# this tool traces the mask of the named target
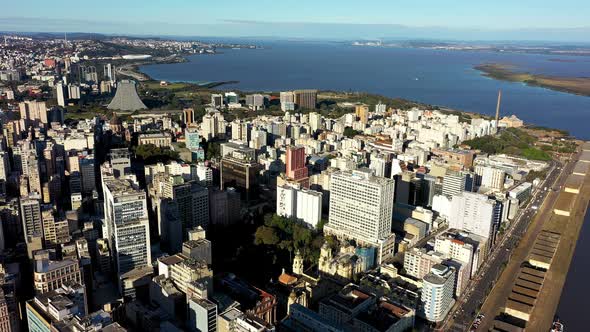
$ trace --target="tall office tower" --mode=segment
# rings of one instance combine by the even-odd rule
[[[235,105],[239,104],[239,96],[237,93],[233,92],[227,92],[225,93],[224,94],[224,100],[227,105]]]
[[[375,112],[378,114],[382,114],[386,112],[387,110],[387,105],[380,102],[379,103],[375,105]]]
[[[489,166],[477,165],[475,168],[475,185],[491,189],[495,189],[500,190],[504,188],[505,176],[506,176],[505,171],[498,168],[493,167]]]
[[[431,272],[424,277],[423,282],[423,287],[421,295],[421,300],[423,307],[423,315],[428,321],[435,322],[441,321],[445,318],[455,301],[453,297],[455,292],[455,270],[447,266],[438,263],[437,265],[433,266]]]
[[[277,215],[283,216],[289,218],[297,218],[314,227],[320,222],[322,213],[322,193],[316,191],[304,189],[297,189],[290,185],[286,184],[281,186],[277,186],[277,202],[276,211]]]
[[[8,180],[8,178],[10,174],[10,166],[9,153],[5,151],[0,151],[0,180],[4,180],[4,181]]]
[[[219,108],[223,106],[224,104],[224,98],[222,94],[212,94],[211,97],[211,106],[217,108]]]
[[[316,109],[317,99],[317,90],[293,90],[295,104],[301,109]]]
[[[41,181],[41,175],[39,161],[35,154],[30,154],[27,158],[27,172],[29,183],[29,188],[30,192],[35,192],[40,194],[42,192]]]
[[[360,122],[366,125],[368,123],[369,113],[369,106],[364,104],[360,104],[355,106],[355,114],[357,118],[359,118]]]
[[[65,101],[66,99],[65,90],[64,86],[62,82],[60,82],[56,84],[56,95],[57,101],[59,106],[64,107],[65,107]]]
[[[131,173],[131,169],[130,154],[129,150],[126,148],[121,148],[119,149],[111,149],[108,156],[109,162],[113,172],[114,177],[119,178],[117,177],[122,177],[126,175]]]
[[[86,155],[79,155],[79,165],[82,182],[82,192],[86,194],[90,193],[96,189],[95,162],[93,153]]]
[[[372,154],[370,159],[370,163],[369,168],[373,171],[375,176],[382,177],[390,177],[391,169],[391,162],[388,160],[387,156],[383,155]]]
[[[322,128],[322,121],[321,116],[320,114],[316,112],[313,112],[309,114],[309,124],[312,131],[312,133],[314,133],[318,131],[318,130]]]
[[[33,124],[41,123],[42,124],[47,124],[47,107],[45,102],[31,101],[20,102],[19,104],[21,119],[25,121],[25,126],[28,127]]]
[[[185,130],[185,143],[187,148],[192,151],[195,150],[199,150],[201,141],[199,133],[195,128],[188,128],[188,126]]]
[[[181,176],[169,176],[161,183],[162,187],[162,198],[170,198],[176,203],[178,210],[178,216],[182,223],[183,235],[189,229],[199,226],[207,228],[209,221],[209,203],[208,190],[204,187],[192,181],[186,183]]]
[[[246,105],[252,110],[256,111],[261,110],[265,108],[265,96],[264,96],[260,94],[254,94],[250,95],[246,95]]]
[[[286,112],[289,111],[294,111],[295,109],[295,97],[293,92],[289,91],[287,92],[280,92],[280,99],[281,107],[282,111]]]
[[[466,231],[486,238],[493,238],[493,227],[496,202],[481,194],[467,192],[463,192],[462,194],[453,196],[451,203],[451,213],[448,227]]]
[[[151,259],[149,223],[147,212],[146,193],[130,180],[109,178],[104,180],[104,212],[105,218],[103,226],[103,236],[108,239],[118,278],[119,276],[136,268],[150,266]]]
[[[393,201],[395,181],[391,179],[382,178],[371,175],[371,171],[367,169],[335,172],[331,175],[330,208],[329,221],[325,228],[326,232],[342,238],[354,239],[360,244],[377,246],[392,235],[391,231],[393,208]]]
[[[286,177],[300,184],[304,187],[309,188],[309,183],[308,170],[306,166],[306,162],[305,147],[301,146],[289,146],[286,150]]]
[[[73,84],[68,84],[68,95],[69,99],[75,100],[79,100],[81,97],[81,95],[80,86]]]
[[[442,186],[442,194],[448,196],[452,196],[461,194],[462,192],[466,190],[467,179],[467,175],[463,173],[457,172],[448,173],[444,176]]]
[[[235,119],[235,120],[231,122],[231,139],[239,141],[242,140],[242,123],[240,119]]]
[[[422,200],[423,204],[427,207],[432,207],[433,199],[436,192],[436,182],[437,178],[431,175],[427,174],[426,174],[422,176]]]
[[[191,124],[195,121],[194,114],[194,109],[192,108],[184,108],[183,110],[182,117],[182,121],[188,126],[193,125]]]
[[[415,173],[408,171],[403,171],[401,176],[397,176],[398,180],[396,184],[396,189],[395,202],[401,204],[410,204],[411,185],[411,181],[415,178]]]
[[[115,80],[115,70],[114,66],[110,63],[104,65],[104,79],[110,81],[110,82],[114,82]]]
[[[30,198],[24,198],[20,200],[20,212],[22,224],[23,233],[25,237],[30,236],[42,236],[43,232],[41,211],[40,204],[38,199]]]
[[[55,163],[56,155],[55,147],[52,143],[51,145],[48,141],[47,147],[43,150],[43,157],[45,164],[45,177],[47,178],[52,175],[56,174],[56,167]]]

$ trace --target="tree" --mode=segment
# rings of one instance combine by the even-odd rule
[[[278,244],[280,240],[273,227],[261,226],[256,230],[255,237],[255,244],[258,245],[262,244],[267,245],[273,245],[273,246]]]

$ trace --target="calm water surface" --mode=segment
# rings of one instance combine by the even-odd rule
[[[303,88],[348,91],[363,91],[419,101],[426,103],[486,114],[494,114],[498,88],[503,90],[502,114],[515,114],[527,122],[568,130],[575,136],[590,139],[590,133],[587,128],[590,123],[590,97],[578,96],[525,85],[520,83],[505,82],[486,78],[472,67],[476,65],[491,62],[512,64],[523,70],[541,74],[590,77],[590,57],[554,56],[489,52],[442,51],[423,49],[380,48],[360,47],[331,43],[268,42],[263,44],[266,49],[253,50],[247,49],[223,50],[224,54],[191,56],[187,63],[144,66],[140,69],[157,80],[202,82],[223,81],[239,81],[238,84],[223,86],[225,90],[237,89],[245,91],[274,91]],[[554,59],[569,60],[564,62]]]

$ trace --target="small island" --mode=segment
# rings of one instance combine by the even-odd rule
[[[536,86],[546,88],[553,90],[586,96],[590,96],[590,77],[563,77],[539,75],[523,72],[519,72],[515,70],[516,68],[510,65],[494,63],[489,63],[476,66],[475,69],[481,71],[483,75],[494,79],[515,82],[521,82],[531,86]]]

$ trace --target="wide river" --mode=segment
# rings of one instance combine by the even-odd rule
[[[540,74],[590,77],[590,57],[554,56],[492,52],[452,51],[421,49],[357,47],[338,43],[283,42],[264,42],[265,49],[237,49],[222,50],[223,54],[190,56],[187,63],[142,66],[141,70],[157,80],[199,82],[240,81],[236,84],[222,86],[225,90],[238,89],[244,91],[275,91],[306,88],[347,91],[364,91],[394,97],[399,97],[431,104],[491,115],[495,112],[497,93],[500,88],[503,92],[501,115],[514,114],[529,123],[568,130],[571,134],[581,138],[590,139],[590,97],[580,96],[525,85],[521,83],[505,82],[484,77],[472,67],[484,63],[503,63],[516,65],[522,70]]]
[[[221,86],[224,90],[261,91],[276,91],[305,88],[347,91],[363,91],[393,97],[398,97],[461,110],[493,115],[495,111],[497,93],[500,88],[503,92],[501,114],[506,115],[515,114],[528,123],[567,130],[576,137],[590,140],[590,98],[517,83],[500,81],[484,77],[472,67],[484,63],[499,63],[515,65],[521,70],[545,75],[590,77],[590,57],[557,56],[488,52],[450,51],[421,49],[356,47],[338,43],[282,42],[264,42],[264,49],[223,50],[223,54],[190,56],[187,63],[142,66],[141,70],[157,80],[199,82],[240,81],[236,84]],[[558,312],[569,331],[586,330],[588,325],[586,313],[585,300],[590,294],[590,284],[585,280],[590,273],[590,214],[587,214],[563,293]]]

